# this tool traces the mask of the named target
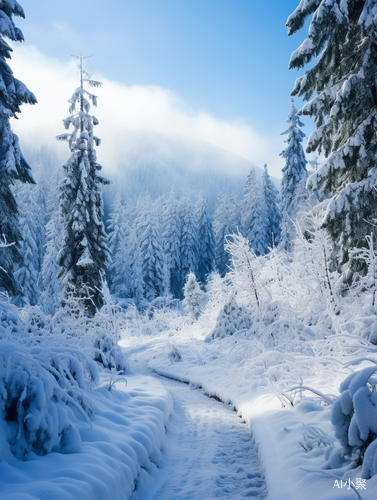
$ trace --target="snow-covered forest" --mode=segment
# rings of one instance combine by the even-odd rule
[[[88,57],[76,56],[78,71],[77,89],[67,89],[68,108],[58,140],[66,142],[66,158],[63,164],[52,150],[26,150],[12,130],[11,118],[22,118],[22,106],[38,106],[38,97],[12,73],[11,47],[24,40],[16,20],[26,15],[17,0],[0,1],[0,136],[0,495],[2,499],[128,499],[265,498],[273,500],[375,498],[377,489],[377,180],[376,0],[302,0],[287,20],[288,36],[302,29],[310,18],[307,40],[291,54],[289,69],[306,70],[297,80],[288,103],[280,190],[265,164],[262,169],[251,167],[241,191],[211,169],[201,190],[169,185],[158,172],[137,193],[104,177],[96,154],[101,145],[99,120],[92,114],[101,104],[95,89],[103,85],[88,73]],[[302,116],[313,118],[317,129],[306,140]],[[323,163],[309,162],[309,153],[317,154]],[[302,109],[296,109],[297,98],[305,100]]]

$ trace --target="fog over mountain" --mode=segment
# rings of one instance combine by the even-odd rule
[[[208,201],[210,210],[214,209],[218,192],[224,188],[229,196],[235,188],[241,198],[247,175],[253,166],[259,179],[262,172],[262,168],[235,154],[203,141],[198,141],[160,134],[143,132],[131,132],[124,137],[124,141],[118,147],[117,164],[109,165],[101,162],[101,147],[98,148],[98,156],[103,168],[103,175],[111,180],[111,184],[103,188],[106,215],[108,214],[116,193],[120,192],[124,201],[149,192],[153,200],[169,192],[173,186],[176,192],[189,195],[193,202],[197,200],[199,193],[203,192]],[[67,145],[52,142],[51,146],[38,149],[32,147],[29,142],[24,143],[23,152],[34,168],[40,166],[46,173],[55,167],[61,167],[70,155]],[[278,189],[281,180],[273,178]]]
[[[229,195],[235,188],[241,197],[247,174],[251,168],[255,167],[258,179],[262,173],[262,169],[245,159],[230,152],[208,143],[184,139],[170,136],[154,134],[134,134],[126,138],[123,147],[123,154],[119,164],[116,168],[112,167],[108,177],[113,181],[112,185],[104,190],[104,194],[106,202],[115,196],[116,191],[120,191],[123,198],[138,196],[144,193],[149,192],[153,200],[169,191],[173,187],[175,191],[188,194],[195,202],[201,190],[208,200],[210,208],[213,210],[219,190],[224,188]],[[104,173],[108,170],[104,164]],[[281,183],[276,179],[277,186]]]

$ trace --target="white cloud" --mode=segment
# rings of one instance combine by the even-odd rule
[[[129,86],[109,80],[104,75],[93,75],[103,82],[103,87],[94,91],[99,97],[98,108],[92,110],[100,121],[97,132],[103,143],[98,151],[99,162],[116,167],[124,152],[125,140],[130,133],[151,132],[181,137],[192,140],[206,141],[247,159],[260,166],[267,162],[271,174],[279,178],[283,164],[279,154],[282,148],[282,140],[278,137],[264,137],[241,120],[230,121],[220,120],[207,113],[190,109],[173,91],[156,86]],[[61,120],[68,115],[68,100],[79,82],[74,60],[65,63],[45,56],[34,47],[26,45],[14,47],[13,59],[10,63],[16,77],[25,83],[35,94],[38,100],[38,106],[23,106],[19,121],[13,121],[12,127],[22,140],[31,141],[35,144],[54,143],[54,136],[64,132]],[[95,67],[94,58],[89,65],[89,69]]]

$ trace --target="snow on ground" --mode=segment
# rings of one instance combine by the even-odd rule
[[[92,391],[88,391],[88,396],[94,404],[95,414],[91,421],[91,427],[85,422],[77,423],[82,442],[81,448],[78,452],[69,454],[53,453],[43,456],[30,454],[26,462],[15,458],[10,462],[0,462],[0,500],[78,500],[124,500],[130,498],[142,470],[150,471],[160,459],[160,451],[165,438],[165,425],[172,410],[172,401],[171,396],[158,380],[130,373],[126,374],[127,382],[118,381],[109,393],[108,389],[110,376],[107,369],[103,374],[99,386]]]
[[[146,363],[157,373],[200,387],[208,394],[213,395],[237,408],[239,414],[249,425],[258,450],[259,458],[266,481],[268,500],[343,500],[361,498],[365,500],[375,500],[377,489],[377,476],[366,481],[362,489],[358,484],[361,473],[361,467],[351,471],[344,469],[325,469],[326,453],[331,447],[327,443],[336,443],[333,426],[330,421],[330,406],[324,404],[323,399],[308,391],[297,394],[293,408],[289,403],[282,407],[278,389],[269,383],[265,374],[270,363],[279,367],[287,353],[266,352],[263,369],[257,370],[249,340],[243,343],[242,336],[235,336],[210,341],[205,331],[197,322],[182,329],[173,327],[167,332],[133,336],[126,332],[121,342],[136,371],[139,364],[142,369]],[[316,378],[305,378],[304,383],[326,394],[337,395],[340,383],[346,376],[348,372],[342,369],[332,370],[331,365],[316,371]],[[317,358],[299,354],[290,362],[300,370],[300,364],[315,365]],[[177,462],[174,450],[170,454],[171,466],[165,458],[168,476]],[[135,496],[135,500],[145,500],[155,498],[175,498],[174,496],[148,496],[143,489],[143,495]],[[245,468],[245,455],[241,455],[233,466]],[[165,492],[168,485],[158,485],[156,492]],[[172,351],[181,355],[182,361],[171,355]],[[224,481],[224,487],[231,487],[232,481]],[[156,471],[152,469],[152,479],[157,478]],[[224,489],[222,498],[234,498],[227,495]],[[174,477],[170,482],[174,492]],[[197,498],[188,495],[177,498]]]
[[[132,499],[137,500],[193,500],[230,499],[235,500],[247,497],[265,498],[264,480],[261,474],[256,450],[248,428],[237,416],[232,407],[228,407],[217,401],[206,397],[201,390],[165,378],[164,385],[172,393],[174,401],[174,412],[168,426],[166,443],[159,468],[152,467],[150,475],[144,471]]]

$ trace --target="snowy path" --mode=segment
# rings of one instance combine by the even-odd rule
[[[150,475],[143,471],[132,500],[183,500],[238,499],[251,497],[262,499],[266,497],[264,481],[260,471],[256,450],[248,427],[242,423],[236,413],[228,406],[213,399],[206,397],[202,391],[181,383],[164,378],[158,377],[171,393],[174,400],[174,412],[168,424],[167,439],[159,466],[152,469]]]

